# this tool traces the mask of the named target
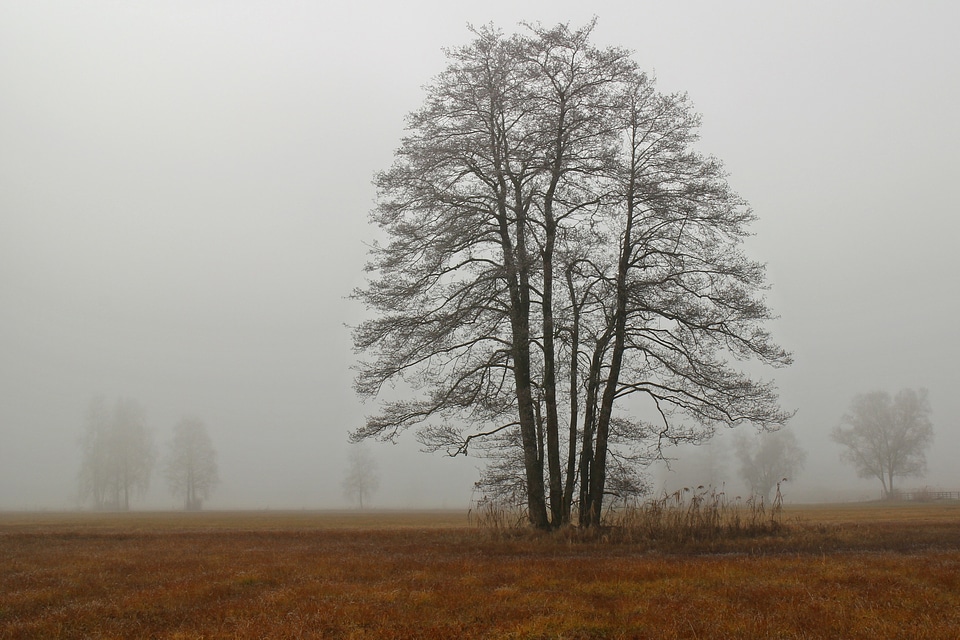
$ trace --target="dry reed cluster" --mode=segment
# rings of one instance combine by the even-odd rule
[[[596,531],[570,527],[560,533],[571,540],[600,540],[606,542],[681,545],[704,542],[786,534],[789,528],[783,517],[783,499],[779,483],[771,504],[767,505],[763,496],[737,497],[731,499],[724,491],[708,486],[682,489],[640,502],[618,505],[605,515],[602,527]],[[526,527],[527,520],[524,511],[487,498],[481,498],[471,509],[468,516],[473,525],[496,536],[516,535]]]

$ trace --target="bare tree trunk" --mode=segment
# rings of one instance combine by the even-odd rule
[[[570,417],[566,474],[563,499],[562,524],[570,524],[572,517],[572,509],[573,493],[576,471],[576,462],[578,431],[579,407],[579,324],[580,306],[577,301],[573,282],[572,271],[569,267],[566,271],[566,278],[573,316],[572,326],[570,330],[570,339],[571,347],[569,385]]]
[[[626,341],[627,277],[633,245],[632,233],[634,221],[635,207],[633,190],[635,182],[635,170],[632,169],[627,193],[626,208],[626,217],[616,279],[616,305],[613,321],[613,346],[601,404],[597,421],[596,442],[590,480],[589,521],[590,526],[599,526],[601,522],[603,501],[605,486],[609,428],[621,370]]]
[[[515,366],[520,427],[523,450],[528,499],[529,520],[534,527],[542,529],[549,528],[544,489],[543,469],[537,428],[531,386],[529,380],[529,362],[516,362]]]
[[[554,212],[554,200],[563,169],[566,99],[561,95],[554,145],[554,158],[551,170],[551,182],[545,194],[543,207],[545,239],[542,254],[543,282],[542,298],[544,367],[543,376],[544,398],[546,405],[547,458],[549,474],[549,489],[552,525],[556,527],[564,522],[563,481],[560,458],[559,423],[557,400],[555,329],[553,302],[554,296],[554,258],[557,230],[557,222]]]
[[[515,254],[507,221],[505,201],[505,182],[501,175],[500,225],[503,253],[511,299],[510,315],[512,330],[513,367],[527,488],[529,520],[534,527],[542,529],[549,528],[549,520],[547,515],[542,460],[539,451],[531,377],[529,312],[530,306],[529,267],[527,259],[522,198],[518,198],[516,229],[517,233]]]
[[[559,446],[559,422],[556,391],[556,374],[553,307],[553,255],[556,233],[555,222],[547,206],[547,238],[543,256],[543,290],[542,294],[543,314],[544,378],[543,383],[546,408],[546,442],[549,477],[550,512],[553,526],[559,526],[563,520],[563,486]]]
[[[589,526],[591,522],[591,515],[594,510],[591,491],[593,471],[594,453],[594,436],[596,429],[598,401],[601,371],[609,337],[609,332],[600,338],[595,346],[588,377],[586,400],[580,462],[580,505],[579,522],[581,526]]]

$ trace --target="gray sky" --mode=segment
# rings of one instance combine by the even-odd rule
[[[792,427],[809,453],[806,473],[791,487],[796,496],[880,493],[843,466],[828,434],[857,392],[928,387],[937,431],[926,484],[957,490],[960,483],[955,457],[960,444],[958,381],[960,280],[953,256],[960,228],[954,185],[960,166],[960,46],[955,36],[960,6],[952,2],[499,2],[308,3],[284,0],[269,2],[0,2],[0,509],[74,507],[83,411],[93,395],[136,397],[143,405],[161,447],[183,414],[204,419],[219,453],[222,483],[210,506],[340,507],[347,431],[360,423],[365,409],[351,391],[349,324],[362,312],[344,297],[362,281],[374,171],[386,168],[403,132],[403,116],[421,103],[421,86],[444,67],[442,48],[469,41],[466,25],[491,22],[511,31],[520,20],[582,23],[597,15],[596,43],[630,47],[665,91],[687,91],[703,116],[701,148],[725,160],[734,186],[760,215],[748,251],[768,264],[771,303],[782,318],[772,327],[781,343],[795,352],[796,365],[777,374],[785,407],[799,409]],[[478,462],[418,454],[412,436],[397,446],[374,446],[383,481],[374,503],[398,506],[465,506]],[[157,478],[146,504],[176,506]]]

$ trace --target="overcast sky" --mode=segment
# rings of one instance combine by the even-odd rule
[[[362,281],[374,172],[387,167],[403,133],[403,117],[422,102],[421,87],[444,67],[443,48],[469,41],[467,25],[493,22],[511,32],[521,20],[580,25],[596,15],[595,43],[628,47],[665,91],[686,91],[703,116],[701,149],[726,161],[732,184],[760,216],[748,252],[768,264],[775,337],[796,355],[794,367],[776,373],[785,407],[799,410],[791,426],[809,453],[806,472],[790,487],[795,496],[878,496],[880,483],[857,480],[828,436],[856,393],[926,386],[933,404],[936,439],[924,484],[959,490],[960,272],[956,260],[960,221],[957,193],[960,141],[960,4],[948,1],[672,2],[342,2],[0,2],[0,509],[74,507],[83,411],[94,395],[139,399],[161,449],[182,415],[204,420],[219,454],[222,482],[210,507],[338,507],[346,461],[346,432],[362,423],[365,408],[352,393],[350,330],[363,311],[344,297]],[[375,505],[466,507],[478,461],[420,454],[411,436],[396,446],[372,446],[383,477]],[[144,505],[176,506],[157,478]]]

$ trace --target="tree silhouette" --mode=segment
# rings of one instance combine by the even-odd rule
[[[522,487],[531,524],[544,529],[571,521],[576,500],[581,524],[598,525],[612,473],[623,491],[644,486],[627,478],[659,455],[662,442],[703,441],[718,426],[747,422],[773,429],[785,422],[773,384],[754,381],[729,361],[752,358],[776,367],[790,362],[790,355],[774,344],[762,324],[772,316],[759,294],[765,287],[763,266],[745,258],[739,247],[753,217],[745,202],[729,188],[721,163],[692,149],[700,119],[684,95],[662,95],[623,49],[592,46],[592,24],[582,28],[529,26],[524,34],[507,36],[492,27],[476,29],[473,43],[448,51],[449,65],[428,87],[424,105],[408,117],[408,130],[392,167],[375,178],[380,195],[372,217],[388,238],[371,249],[369,284],[355,293],[376,315],[355,328],[354,343],[363,354],[355,387],[364,396],[377,396],[385,384],[402,381],[417,395],[387,400],[351,437],[391,439],[414,425],[425,448],[457,455],[477,450],[512,464],[492,465],[511,487]],[[627,414],[624,401],[630,395],[658,419],[644,422]]]
[[[166,460],[164,471],[172,494],[183,499],[185,511],[201,510],[203,500],[207,499],[219,482],[219,477],[215,451],[203,421],[185,417],[176,425]]]
[[[895,477],[922,476],[926,471],[925,450],[933,440],[933,426],[930,418],[931,410],[927,390],[903,389],[893,398],[886,392],[875,392],[859,395],[854,398],[849,412],[842,417],[842,424],[832,432],[833,440],[844,447],[843,458],[853,464],[860,478],[876,477],[882,482],[884,497],[892,497]],[[845,430],[842,425],[849,425]]]
[[[376,463],[369,451],[363,446],[358,444],[351,447],[349,454],[349,465],[345,476],[342,482],[342,487],[345,498],[362,510],[365,504],[369,505],[369,500],[379,487],[379,476]]]
[[[753,494],[762,496],[770,503],[773,490],[782,480],[793,478],[803,467],[807,454],[799,445],[793,432],[786,428],[771,433],[761,432],[750,438],[740,433],[735,441],[735,451],[740,464],[740,472],[743,479],[748,483]]]
[[[141,495],[147,490],[156,456],[151,435],[146,426],[145,411],[137,401],[127,398],[118,399],[111,409],[101,396],[91,401],[85,417],[85,429],[81,441],[83,456],[79,475],[80,495],[81,499],[91,498],[97,510],[129,510],[132,493]]]

